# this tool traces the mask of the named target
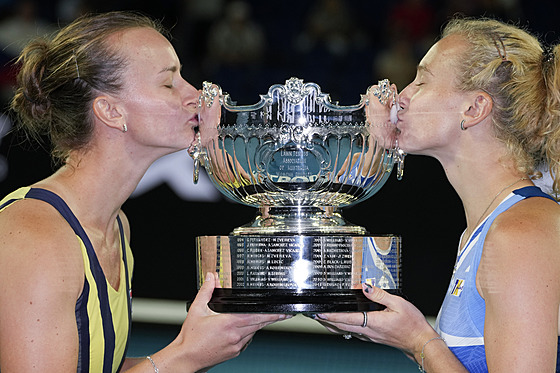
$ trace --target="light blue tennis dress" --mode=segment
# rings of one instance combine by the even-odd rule
[[[482,253],[486,234],[497,216],[525,198],[538,197],[553,198],[534,186],[528,186],[514,191],[508,195],[494,211],[478,226],[470,238],[465,248],[458,253],[454,272],[443,303],[436,320],[436,330],[444,339],[449,348],[470,372],[488,372],[485,353],[484,340],[485,302],[478,292],[476,286],[476,276]],[[555,371],[559,372],[558,366]]]

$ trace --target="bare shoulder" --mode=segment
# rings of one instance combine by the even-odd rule
[[[26,279],[40,281],[45,284],[51,281],[63,282],[65,288],[74,290],[78,295],[81,289],[83,274],[83,261],[79,243],[72,229],[63,217],[51,206],[44,202],[36,200],[21,200],[12,204],[0,213],[0,280],[5,283],[2,274],[10,273],[10,279],[19,278],[20,282]]]
[[[539,247],[540,250],[550,250],[554,252],[560,253],[557,246],[560,242],[560,205],[554,201],[544,198],[528,198],[518,203],[497,217],[488,234],[488,239],[493,242],[498,243],[503,242],[512,250],[518,247],[527,249]]]
[[[0,214],[0,305],[0,348],[10,359],[2,359],[2,370],[13,371],[30,371],[39,366],[49,371],[54,364],[58,370],[71,371],[76,369],[78,338],[75,314],[76,302],[82,291],[84,278],[84,266],[79,241],[70,226],[57,210],[45,202],[34,200],[20,200],[5,208]]]
[[[558,334],[558,306],[560,302],[560,207],[552,200],[534,197],[523,200],[498,216],[492,225],[485,239],[482,255],[476,277],[478,291],[485,300],[485,314],[484,335],[486,354],[489,367],[508,367],[515,366],[515,371],[547,371],[554,363],[557,354]]]
[[[528,286],[546,283],[553,284],[553,288],[560,288],[560,206],[554,201],[544,198],[529,198],[518,203],[497,217],[488,232],[485,242],[478,277],[481,285],[488,284],[492,286],[498,283],[514,286],[520,286],[519,280]]]

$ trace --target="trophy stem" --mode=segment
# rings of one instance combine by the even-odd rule
[[[279,207],[265,206],[259,208],[257,215],[253,221],[247,224],[233,230],[232,235],[282,235],[286,234],[293,235],[330,235],[347,234],[360,236],[368,234],[367,230],[363,227],[349,223],[342,216],[339,208],[328,206],[319,207],[317,206],[291,206]]]

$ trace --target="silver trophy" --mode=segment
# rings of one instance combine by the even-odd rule
[[[361,291],[361,282],[367,282],[395,293],[400,293],[400,270],[401,238],[395,235],[369,235],[363,227],[349,223],[341,216],[341,209],[369,198],[381,188],[390,175],[395,163],[399,165],[398,178],[402,173],[403,153],[398,150],[395,125],[383,119],[377,122],[368,109],[368,96],[363,94],[357,106],[339,106],[314,83],[304,83],[302,79],[290,78],[284,85],[276,84],[254,105],[239,106],[215,84],[205,81],[200,98],[200,121],[197,139],[189,151],[195,162],[194,180],[198,179],[199,166],[203,166],[215,186],[232,201],[259,208],[254,220],[233,230],[229,235],[197,236],[197,257],[198,287],[202,284],[206,272],[218,272],[222,287],[215,290],[209,307],[217,312],[266,312],[303,313],[376,310],[382,307],[368,300]],[[387,80],[380,81],[373,94],[383,105],[394,94]]]

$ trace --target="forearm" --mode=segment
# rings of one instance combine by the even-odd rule
[[[450,350],[443,339],[438,336],[427,339],[422,346],[417,348],[413,355],[415,360],[424,372],[433,373],[469,373],[466,369]]]
[[[197,355],[201,356],[202,354],[197,354],[194,346],[181,344],[178,339],[159,351],[149,355],[149,357],[139,357],[127,358],[120,372],[135,373],[173,372],[180,373],[190,373],[201,372],[208,368],[198,357]]]
[[[123,372],[124,372],[130,369],[138,364],[142,363],[146,358],[144,357],[127,357],[120,371]]]

